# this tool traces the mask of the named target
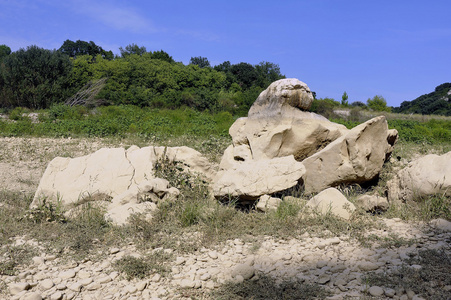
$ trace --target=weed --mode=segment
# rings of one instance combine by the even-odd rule
[[[17,267],[28,264],[33,256],[35,256],[37,252],[29,246],[8,246],[1,249],[0,253],[0,257],[4,257],[0,261],[0,275],[7,275],[11,276],[16,274]]]
[[[64,216],[60,199],[57,199],[56,204],[47,200],[45,197],[40,202],[36,208],[32,208],[26,213],[24,217],[30,220],[35,223],[45,222],[62,222],[62,223],[67,221]]]
[[[118,260],[114,262],[113,267],[118,271],[125,274],[127,281],[136,278],[143,279],[154,273],[157,273],[161,275],[164,275],[170,271],[166,265],[166,263],[172,260],[172,255],[168,254],[163,251],[154,251],[151,253],[144,257],[125,256]]]
[[[210,294],[213,299],[251,299],[255,300],[262,299],[268,300],[311,299],[325,299],[329,294],[322,286],[303,283],[298,280],[285,280],[279,283],[275,279],[262,274],[258,274],[258,278],[253,280],[249,280],[242,283],[238,283],[228,282]]]
[[[376,285],[391,288],[402,288],[406,290],[411,290],[427,299],[449,299],[451,292],[444,287],[451,285],[451,277],[448,275],[451,268],[451,257],[444,250],[424,250],[404,261],[402,267],[391,272],[381,273],[374,272],[367,274],[366,279],[372,285]],[[419,268],[412,268],[411,265],[417,265],[422,266]]]

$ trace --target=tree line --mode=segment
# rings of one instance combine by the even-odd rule
[[[50,50],[32,46],[14,52],[6,45],[0,45],[0,108],[7,109],[18,107],[24,107],[34,109],[45,109],[55,104],[67,102],[71,97],[89,94],[89,88],[99,82],[103,83],[100,89],[95,89],[94,102],[84,104],[88,105],[109,104],[113,105],[130,104],[142,107],[175,108],[186,106],[201,111],[207,110],[214,111],[225,110],[234,113],[246,112],[258,96],[271,82],[286,77],[281,74],[278,64],[263,62],[256,65],[243,62],[234,65],[228,61],[212,67],[206,57],[192,57],[188,65],[176,61],[165,51],[149,51],[144,47],[132,44],[120,49],[120,55],[115,55],[92,42],[66,40],[59,49]],[[85,99],[92,99],[93,94]]]
[[[406,101],[402,102],[399,108],[395,108],[394,111],[400,113],[412,113],[428,115],[433,114],[451,116],[451,83],[443,83],[435,88],[433,92],[423,95],[411,101]]]

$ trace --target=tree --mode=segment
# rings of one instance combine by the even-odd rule
[[[5,107],[13,107],[18,106],[27,107],[35,109],[42,108],[48,108],[52,103],[64,101],[70,94],[69,77],[72,70],[72,64],[68,56],[59,51],[42,49],[36,46],[29,46],[26,50],[21,49],[3,58],[0,68],[0,75],[2,83],[0,93],[1,97],[0,102],[0,106]]]
[[[351,106],[354,107],[358,107],[365,108],[367,107],[366,104],[360,101],[355,101],[351,103]]]
[[[122,57],[125,57],[132,54],[136,54],[141,56],[148,51],[146,49],[144,46],[140,47],[137,45],[133,43],[128,45],[127,45],[124,50],[121,46],[119,49]]]
[[[162,50],[158,51],[154,51],[150,56],[151,56],[151,59],[159,59],[171,63],[175,62],[173,58],[169,54]]]
[[[257,80],[256,84],[261,87],[265,88],[271,84],[271,83],[280,79],[285,78],[285,76],[280,73],[280,69],[279,65],[269,62],[263,61],[254,67],[257,74]]]
[[[211,67],[210,63],[206,57],[202,57],[201,56],[197,57],[191,57],[189,64],[196,65],[200,67],[201,68]]]
[[[63,44],[58,50],[62,53],[69,55],[71,57],[76,58],[77,56],[88,55],[94,57],[100,54],[104,58],[109,59],[113,59],[113,55],[112,51],[106,51],[101,47],[97,45],[92,41],[89,42],[78,40],[74,42],[68,39]]]
[[[231,62],[229,61],[224,61],[223,63],[215,66],[214,69],[215,70],[220,72],[224,72],[225,73],[230,72],[231,64]]]
[[[372,98],[369,98],[367,101],[367,107],[374,111],[385,111],[389,112],[391,111],[391,107],[387,107],[387,103],[385,99],[381,96],[379,95],[377,95]]]
[[[10,47],[7,47],[9,46],[2,44],[4,45],[0,45],[0,59],[1,59],[6,56],[10,55],[11,51]]]
[[[256,69],[251,64],[242,62],[238,64],[236,64],[231,66],[230,70],[232,74],[233,74],[235,78],[235,82],[237,82],[241,87],[246,89],[251,87],[254,84],[258,77]]]
[[[347,107],[348,105],[348,96],[346,92],[347,91],[345,91],[342,96],[342,98],[341,105]]]

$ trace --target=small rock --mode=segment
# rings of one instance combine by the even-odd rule
[[[136,287],[138,291],[142,291],[146,288],[148,283],[146,282],[148,281],[140,281],[142,282],[138,282],[136,285]]]
[[[79,283],[84,286],[86,286],[92,283],[93,281],[93,279],[91,278],[85,278],[81,280],[80,279]]]
[[[215,251],[209,251],[208,253],[209,257],[213,259],[217,259],[218,257],[218,253]]]
[[[100,283],[101,284],[107,283],[112,281],[111,277],[107,275],[105,275],[101,277],[97,279],[96,278],[96,282]]]
[[[43,299],[41,295],[35,292],[31,293],[30,293],[26,295],[22,298],[20,299],[27,300],[41,300]]]
[[[184,263],[186,262],[184,261],[186,261],[184,257],[177,257],[175,263],[176,265],[180,265]]]
[[[384,293],[384,291],[381,287],[377,286],[373,286],[371,287],[370,287],[368,291],[370,295],[375,296],[375,297],[382,296]]]
[[[415,292],[411,290],[407,290],[406,295],[407,293],[408,298],[411,299],[415,296]]]
[[[363,271],[371,271],[376,270],[380,267],[376,264],[368,261],[363,261],[358,264],[359,269]]]
[[[161,277],[161,275],[157,273],[153,275],[151,279],[152,282],[156,282],[155,283],[160,281]]]
[[[325,284],[330,281],[331,277],[332,276],[325,274],[323,274],[318,277],[317,282],[319,284]]]
[[[203,274],[200,278],[200,280],[205,281],[209,280],[211,277],[212,276],[208,273]]]
[[[9,288],[10,292],[12,295],[16,295],[23,291],[27,290],[30,288],[30,284],[29,283],[21,282],[19,283],[13,283],[9,285]]]
[[[44,291],[51,289],[54,285],[53,281],[50,279],[46,279],[42,281],[39,284],[40,289]]]
[[[250,279],[255,274],[255,270],[254,267],[248,264],[240,264],[239,266],[238,264],[232,272],[232,277],[237,277],[235,276],[241,275],[244,279],[245,280]]]
[[[68,289],[69,289],[75,292],[80,292],[82,288],[82,285],[78,282],[76,282],[74,283],[69,286],[68,285]]]
[[[93,282],[91,283],[85,287],[86,289],[91,291],[93,290],[97,290],[101,288],[101,284],[97,282]]]
[[[61,300],[63,298],[63,294],[59,291],[58,291],[54,293],[50,296],[50,299],[52,300]]]
[[[64,280],[68,279],[73,278],[76,276],[76,272],[72,269],[65,271],[60,273],[58,277]]]
[[[193,288],[195,286],[195,282],[189,279],[183,279],[180,284],[181,287],[184,288]]]
[[[137,288],[135,286],[131,285],[127,285],[125,288],[125,291],[129,293],[129,294],[133,294],[137,292]]]
[[[395,296],[396,292],[394,289],[388,288],[387,290],[386,288],[384,292],[387,297],[393,298]]]

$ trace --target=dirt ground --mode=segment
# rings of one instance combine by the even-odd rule
[[[40,180],[49,162],[54,158],[59,156],[66,157],[75,157],[85,155],[107,146],[111,147],[124,146],[123,144],[112,145],[111,142],[99,139],[89,139],[85,138],[81,139],[67,138],[24,138],[4,137],[0,139],[0,189],[2,189],[29,194],[34,193],[38,186]]]

